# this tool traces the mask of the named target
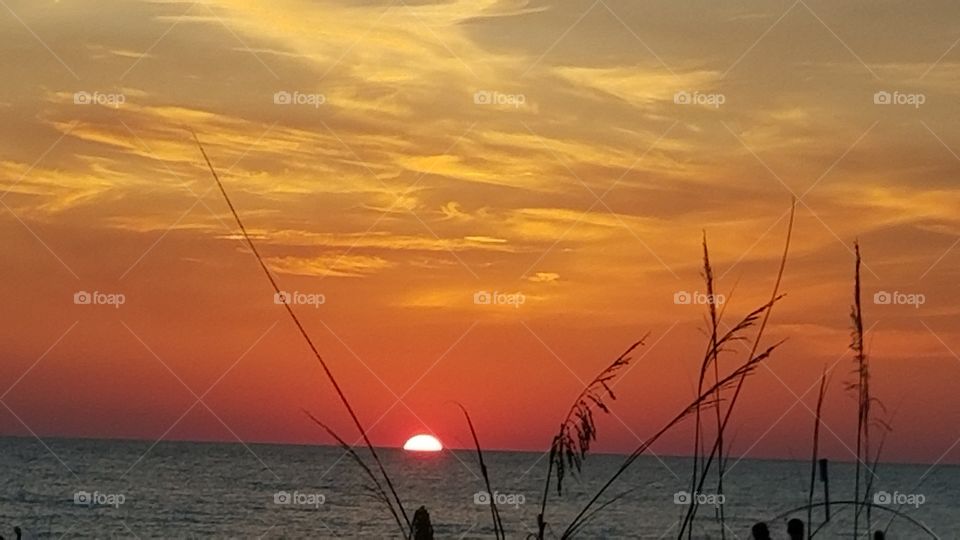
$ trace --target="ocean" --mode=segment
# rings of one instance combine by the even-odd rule
[[[0,438],[0,535],[11,538],[16,524],[35,537],[98,538],[263,538],[398,537],[396,524],[368,489],[357,465],[338,447],[277,445],[60,439]],[[473,451],[447,451],[437,454],[414,454],[392,449],[380,451],[409,515],[422,504],[429,510],[437,538],[491,538],[493,534],[486,492]],[[774,538],[786,538],[783,513],[806,504],[810,469],[808,461],[730,460],[722,498],[709,487],[697,495],[703,503],[694,533],[695,538],[721,538],[716,511],[722,505],[726,520],[726,539],[749,538],[751,524],[767,520]],[[889,528],[887,538],[957,538],[960,530],[960,467],[946,466],[880,464],[873,496],[879,506],[870,513],[874,528]],[[583,538],[676,538],[688,495],[691,460],[686,458],[643,456],[610,494],[637,488],[596,516],[578,535]],[[535,532],[547,457],[539,453],[490,451],[485,456],[508,538],[523,538]],[[588,455],[581,477],[568,477],[562,498],[551,492],[546,517],[557,537],[594,491],[622,463],[622,455]],[[848,463],[831,463],[831,500],[852,500],[854,466]],[[851,537],[851,506],[834,503],[831,522],[820,530],[816,538]],[[814,510],[814,524],[823,522],[823,509]],[[891,508],[908,515],[892,520]],[[816,500],[822,499],[822,484],[817,482]],[[806,519],[806,510],[789,516]]]

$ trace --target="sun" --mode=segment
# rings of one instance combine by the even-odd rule
[[[419,434],[412,437],[404,444],[403,449],[407,451],[418,452],[438,452],[443,450],[443,445],[437,438],[431,435],[423,434]]]

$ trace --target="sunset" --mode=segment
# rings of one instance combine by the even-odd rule
[[[521,0],[276,0],[0,0],[0,298],[0,456],[6,485],[0,489],[0,538],[58,537],[764,538],[755,523],[784,539],[791,518],[807,524],[800,537],[950,538],[960,529],[953,495],[960,487],[960,287],[960,5],[939,0],[670,2]]]
[[[404,444],[403,449],[408,451],[417,452],[438,452],[443,450],[442,443],[433,436],[423,434],[419,434],[412,437]]]

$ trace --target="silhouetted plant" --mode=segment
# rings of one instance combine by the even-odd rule
[[[710,339],[701,369],[701,377],[697,397],[685,408],[650,438],[638,445],[563,531],[561,538],[568,538],[607,507],[637,489],[631,488],[600,503],[601,498],[632,464],[665,434],[687,417],[696,414],[699,440],[699,417],[702,406],[711,405],[717,408],[718,431],[714,447],[700,474],[699,487],[703,484],[712,461],[719,452],[720,458],[719,482],[722,490],[723,462],[723,434],[745,380],[783,341],[776,343],[757,353],[772,307],[782,297],[778,292],[784,269],[793,221],[792,207],[786,245],[771,300],[743,317],[733,328],[719,336],[719,317],[713,302],[714,292],[713,276],[706,241],[704,237],[704,275],[710,297]],[[564,479],[568,472],[579,473],[597,435],[594,410],[610,413],[608,402],[616,399],[611,384],[632,359],[629,355],[644,342],[646,336],[631,346],[588,384],[574,402],[551,444],[547,474],[538,522],[539,538],[543,538],[546,525],[545,512],[552,476],[555,469],[558,495],[562,494]],[[391,480],[364,428],[334,376],[290,305],[283,303],[285,309],[324,371],[363,439],[379,470],[383,483],[357,452],[329,427],[308,413],[309,418],[326,431],[361,468],[372,483],[370,489],[376,499],[387,506],[405,538],[410,538],[414,530]],[[201,143],[194,132],[199,149],[249,248],[256,258],[276,294],[280,294],[281,290],[247,231]],[[759,320],[759,327],[747,360],[721,379],[718,357],[728,344],[747,339],[741,334],[757,325]],[[505,532],[495,503],[491,484],[480,444],[471,419],[465,408],[461,406],[472,434],[486,487],[491,496],[491,514],[497,538],[505,538]],[[723,392],[734,388],[733,396],[721,423],[720,403]],[[715,371],[714,384],[703,390],[704,373],[712,362]],[[859,321],[859,250],[857,260],[857,299],[855,313]],[[693,502],[684,522],[684,527],[691,523],[696,511]],[[860,356],[862,357],[862,324],[859,329]]]
[[[793,200],[791,206],[784,247],[772,292],[770,302],[750,314],[739,323],[718,342],[716,347],[710,347],[705,357],[721,352],[726,341],[741,341],[746,339],[739,334],[755,324],[758,318],[762,316],[747,359],[754,358],[766,328],[773,306],[782,296],[779,292],[785,270],[791,243],[797,201]],[[747,377],[752,371],[742,374],[736,382],[734,389],[711,451],[702,469],[701,477],[693,493],[702,492],[707,473],[715,458],[718,458],[721,478],[724,474],[725,460],[721,444],[736,404],[740,396]],[[691,502],[678,535],[680,539],[694,521],[698,507],[698,497],[691,497]],[[732,334],[735,339],[727,339]]]
[[[807,521],[807,539],[812,539],[814,534],[812,517],[814,493],[815,489],[819,455],[820,428],[822,423],[822,410],[827,387],[829,382],[826,366],[825,365],[821,376],[815,415],[812,439],[811,464],[811,469],[808,496]]]
[[[859,242],[855,242],[854,247],[855,260],[854,297],[850,315],[852,327],[850,348],[854,353],[856,382],[847,384],[846,389],[857,394],[857,431],[855,475],[855,491],[854,500],[865,502],[869,499],[876,474],[875,470],[882,450],[882,442],[877,451],[875,457],[871,459],[871,447],[870,430],[871,426],[878,426],[883,430],[883,441],[891,427],[882,420],[875,419],[872,414],[872,406],[877,404],[883,411],[883,404],[872,396],[870,390],[870,361],[865,349],[865,335],[861,296],[861,268],[862,262]],[[863,504],[854,508],[854,537],[858,537],[861,511],[866,508],[866,531],[871,529],[871,515],[872,505]],[[860,496],[862,483],[865,488]]]
[[[592,380],[576,398],[551,443],[547,473],[538,521],[538,538],[543,538],[546,525],[545,514],[552,474],[556,470],[556,487],[558,495],[562,495],[563,483],[567,470],[578,473],[582,470],[583,462],[597,436],[597,430],[594,415],[595,408],[607,414],[611,413],[606,400],[617,400],[611,384],[632,361],[631,353],[645,342],[647,335],[632,345]]]
[[[697,394],[702,393],[708,371],[712,363],[714,374],[714,382],[720,381],[719,362],[719,349],[717,345],[720,317],[717,313],[714,276],[705,232],[704,231],[702,244],[703,254],[703,267],[702,276],[706,285],[708,305],[708,320],[710,337],[707,350],[701,363],[698,379]],[[694,428],[693,457],[693,468],[691,484],[691,490],[695,489],[697,485],[699,462],[701,450],[701,405],[696,408],[696,416]],[[721,412],[721,397],[719,387],[712,403],[715,414],[718,443],[721,450],[721,464],[723,444]],[[725,515],[722,504],[720,508],[721,538],[725,540]],[[723,468],[718,466],[718,494],[723,495]],[[707,474],[704,469],[703,475]]]
[[[382,476],[392,496],[392,500],[388,498],[385,500],[394,516],[402,516],[402,521],[397,520],[404,537],[410,537],[412,530],[410,520],[387,472],[375,448],[372,444],[365,429],[329,367],[310,337],[305,328],[289,304],[285,302],[282,304],[323,370],[364,441],[366,446],[377,465]],[[232,202],[196,133],[192,133],[209,170],[215,181],[248,246],[258,261],[260,266],[271,285],[275,294],[280,295],[281,290],[249,234]]]
[[[602,503],[598,502],[603,495],[634,463],[643,454],[665,434],[687,417],[692,415],[703,402],[712,399],[717,390],[729,389],[737,384],[741,377],[746,377],[753,373],[761,362],[765,361],[783,341],[769,347],[742,364],[738,368],[705,391],[651,437],[639,445],[624,461],[577,515],[563,533],[560,538],[569,538],[581,527],[587,522],[587,517],[596,516],[595,505],[605,506],[622,497],[622,494]],[[759,309],[761,313],[770,307],[770,303]]]
[[[404,528],[400,518],[392,504],[390,498],[387,494],[378,478],[352,446],[347,443],[331,428],[322,422],[310,413],[304,410],[304,414],[336,440],[339,446],[344,449],[354,462],[358,464],[373,484],[366,487],[377,501],[386,505],[402,531]]]
[[[869,452],[869,391],[869,368],[864,350],[864,334],[861,301],[861,278],[860,274],[861,260],[859,244],[855,242],[855,269],[854,302],[851,308],[851,319],[853,327],[851,333],[851,342],[850,347],[855,355],[857,382],[848,384],[848,389],[855,391],[857,395],[857,430],[855,476],[855,490],[854,501],[860,501],[861,483],[861,466],[865,444]],[[855,515],[853,533],[853,538],[858,538],[860,515],[860,505],[854,507]]]
[[[476,431],[468,412],[462,404],[457,403],[464,414],[470,430],[475,446],[481,471],[485,484],[488,496],[495,535],[497,539],[506,538],[506,536],[496,503],[495,491],[493,490],[486,465],[484,460],[483,453]]]
[[[699,413],[702,406],[709,404],[718,406],[724,390],[734,389],[734,393],[722,422],[718,423],[717,438],[699,481],[702,486],[711,462],[716,456],[725,430],[746,378],[782,344],[782,340],[757,353],[773,305],[783,297],[779,292],[789,250],[795,210],[792,204],[785,246],[770,301],[744,316],[732,329],[719,336],[718,326],[720,316],[711,305],[711,335],[701,368],[703,374],[713,358],[716,368],[714,384],[705,390],[699,385],[697,397],[685,408],[650,438],[643,442],[631,453],[574,518],[560,536],[568,539],[607,507],[630,493],[633,489],[621,493],[601,502],[602,497],[633,463],[665,434],[689,416]],[[561,467],[568,466],[578,471],[586,454],[579,442],[586,440],[587,444],[596,439],[591,407],[586,413],[577,414],[578,407],[584,402],[581,397],[576,400],[551,447],[549,466],[540,513],[538,517],[538,538],[543,538],[546,524],[544,516],[552,469],[559,463]],[[748,358],[728,375],[720,379],[719,366],[715,361],[729,344],[745,340],[742,334],[759,324]],[[704,276],[708,283],[708,294],[713,295],[713,275],[709,260],[709,252],[704,239]],[[573,425],[578,437],[564,437],[564,428],[571,420]],[[695,507],[691,506],[684,521],[684,528],[694,520]],[[609,367],[619,369],[622,363],[619,358]],[[642,340],[620,356],[625,358]],[[609,411],[604,403],[600,410]],[[579,422],[587,421],[586,429]],[[598,378],[605,377],[603,371]]]

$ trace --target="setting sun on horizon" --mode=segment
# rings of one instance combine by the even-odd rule
[[[426,434],[418,434],[407,440],[403,446],[403,450],[415,452],[438,452],[443,450],[443,445],[436,437]]]

